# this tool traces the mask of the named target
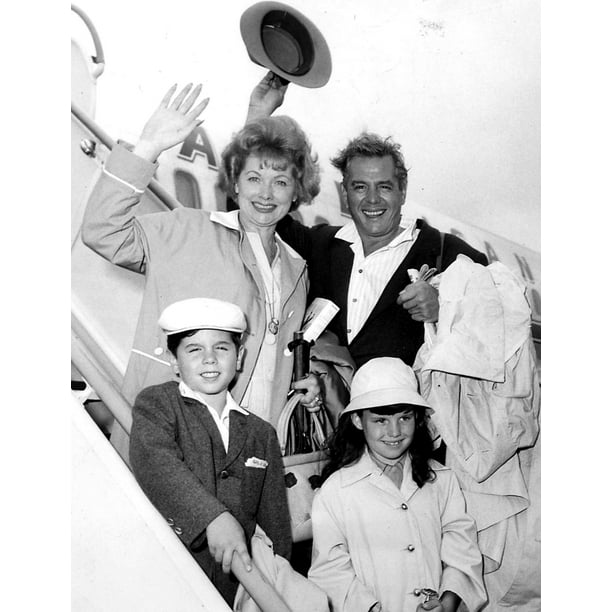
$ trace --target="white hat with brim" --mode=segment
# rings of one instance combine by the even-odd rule
[[[427,414],[432,414],[433,410],[418,391],[418,383],[413,370],[398,358],[383,357],[370,360],[357,370],[351,384],[351,400],[341,414],[360,410],[384,407],[397,404],[407,404],[425,408]]]
[[[162,330],[168,335],[199,329],[213,329],[237,333],[243,333],[247,327],[245,315],[241,309],[235,304],[221,300],[210,298],[193,298],[175,302],[164,309],[161,314],[158,323]]]
[[[267,68],[279,76],[298,85],[311,88],[321,87],[327,83],[330,77],[332,67],[330,51],[322,34],[310,20],[292,7],[279,2],[265,1],[250,6],[241,16],[240,25],[241,34],[251,61]]]

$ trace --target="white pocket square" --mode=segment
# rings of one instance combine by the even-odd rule
[[[264,469],[268,466],[268,462],[267,461],[253,456],[253,457],[248,458],[244,465],[247,467],[252,467],[257,468]]]

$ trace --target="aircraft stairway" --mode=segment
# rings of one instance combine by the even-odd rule
[[[89,193],[112,146],[112,140],[74,104],[72,110],[72,203],[71,258],[72,265],[71,312],[72,388],[75,396],[72,408],[72,575],[73,610],[125,612],[136,610],[186,612],[200,610],[219,612],[230,609],[173,531],[141,490],[129,468],[111,444],[101,422],[113,422],[129,434],[132,422],[130,405],[121,393],[121,383],[127,364],[142,297],[143,276],[109,263],[86,247],[79,238],[82,219]],[[249,574],[239,559],[233,559],[232,570],[264,612],[290,612],[282,600],[255,567]],[[139,211],[150,212],[170,209],[181,205],[153,180],[142,199]],[[98,404],[97,410],[85,409],[91,403]],[[102,417],[95,422],[88,412]]]

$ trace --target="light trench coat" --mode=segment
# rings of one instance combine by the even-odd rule
[[[479,610],[486,600],[482,577],[482,558],[476,542],[475,521],[465,512],[465,502],[453,472],[432,460],[437,479],[419,489],[412,479],[410,460],[406,460],[401,490],[379,469],[366,451],[357,462],[334,473],[315,495],[312,512],[313,532],[313,560],[308,577],[327,593],[333,612],[367,612],[376,601],[381,602],[383,612],[412,612],[424,600],[417,592],[424,587],[434,589],[441,594],[447,590],[457,593],[471,612]]]
[[[123,392],[131,404],[142,389],[174,378],[171,368],[146,356],[168,359],[165,336],[157,324],[161,311],[174,301],[195,297],[211,297],[235,303],[246,313],[248,328],[244,336],[245,355],[242,368],[230,389],[233,397],[240,405],[250,380],[264,339],[266,327],[264,283],[248,240],[238,222],[237,212],[211,212],[181,207],[172,211],[138,215],[139,194],[131,186],[144,191],[158,166],[133,154],[121,145],[116,145],[106,162],[105,169],[126,183],[121,182],[103,172],[93,190],[85,212],[82,231],[83,242],[108,261],[146,275],[144,294],[133,347],[144,355],[132,352],[125,374]],[[307,297],[307,274],[305,261],[278,237],[282,278],[280,326],[277,336],[276,378],[278,391],[270,405],[253,411],[275,426],[287,396],[291,381],[293,357],[283,352],[295,332],[301,328]]]
[[[426,323],[426,341],[419,351],[414,366],[423,396],[434,409],[432,422],[447,446],[446,463],[456,474],[466,500],[468,512],[476,521],[479,546],[484,556],[485,583],[489,597],[488,610],[539,610],[539,444],[540,380],[530,327],[531,312],[525,294],[525,283],[499,261],[485,267],[461,256],[442,274],[439,287],[440,311],[436,330]],[[522,583],[510,588],[518,571],[523,574]]]

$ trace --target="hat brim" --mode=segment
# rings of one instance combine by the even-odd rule
[[[271,1],[257,3],[248,8],[241,16],[240,25],[241,34],[250,58],[254,62],[270,70],[279,76],[298,85],[311,88],[323,87],[329,80],[332,68],[330,51],[323,36],[316,26],[306,17],[298,11],[285,4]],[[310,65],[303,73],[298,74],[284,70],[269,54],[262,38],[262,24],[269,14],[274,11],[278,11],[287,15],[306,31],[312,43],[312,48],[305,49],[299,42],[289,36],[292,44],[297,44],[300,48],[300,52],[305,54]]]
[[[242,334],[244,331],[243,329],[227,327],[228,326],[221,326],[208,325],[204,326],[189,326],[179,329],[175,329],[169,330],[161,328],[162,330],[167,336],[185,332],[190,331],[196,331],[206,329],[217,330],[222,331],[226,331],[230,333]]]
[[[407,404],[424,407],[427,414],[432,414],[434,411],[419,394],[414,391],[404,388],[389,388],[364,393],[352,399],[340,414],[341,415],[359,410],[369,409],[399,404]]]

